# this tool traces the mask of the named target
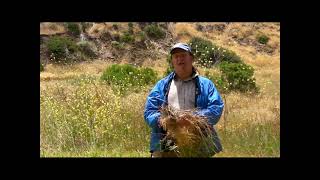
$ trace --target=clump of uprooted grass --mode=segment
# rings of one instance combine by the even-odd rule
[[[175,151],[179,157],[209,157],[214,148],[214,144],[212,140],[212,128],[208,123],[206,117],[194,115],[195,110],[177,110],[170,106],[166,106],[161,108],[161,113],[160,124],[164,129],[167,132],[164,138],[168,142],[174,142],[173,146],[169,147],[169,149]]]

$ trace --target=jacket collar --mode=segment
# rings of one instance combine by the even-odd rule
[[[169,91],[169,87],[170,87],[172,81],[176,75],[176,74],[174,71],[170,73],[167,77],[164,84],[165,98],[166,103],[167,101],[167,96]],[[193,72],[192,79],[195,79],[196,85],[196,93],[197,95],[201,94],[201,90],[200,86],[199,75],[198,71],[193,67]]]
[[[199,77],[199,73],[193,66],[192,69],[192,73],[191,77],[190,77],[185,80],[182,81],[189,81],[196,78],[198,75]],[[173,77],[171,78],[175,79],[178,79],[176,75],[175,71],[173,71]]]

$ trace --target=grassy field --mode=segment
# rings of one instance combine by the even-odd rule
[[[98,60],[91,63],[84,63],[66,67],[67,66],[48,65],[45,72],[40,73],[40,121],[41,125],[40,136],[40,156],[46,157],[149,157],[149,129],[146,125],[143,118],[143,111],[146,98],[152,86],[145,87],[142,91],[123,96],[114,91],[106,84],[100,80],[101,72],[111,64]],[[226,106],[219,122],[216,126],[224,147],[224,151],[216,155],[216,157],[280,157],[280,106],[279,73],[276,68],[279,64],[271,63],[269,68],[258,69],[260,62],[256,60],[256,74],[257,82],[261,89],[261,93],[257,95],[250,95],[233,92],[228,94],[222,94]]]
[[[149,150],[149,144],[150,130],[144,121],[143,114],[146,98],[153,85],[147,86],[137,92],[132,92],[127,95],[122,95],[100,79],[103,71],[113,63],[101,60],[95,60],[91,62],[84,62],[72,65],[55,65],[49,64],[45,67],[45,71],[40,73],[40,157],[150,157]],[[241,25],[232,23],[223,33],[213,36],[195,31],[195,25],[188,23],[177,23],[172,29],[181,41],[187,41],[193,36],[205,36],[219,45],[234,51],[250,65],[255,69],[254,75],[261,92],[257,95],[234,92],[226,94],[221,94],[225,103],[223,114],[216,127],[222,143],[224,150],[214,157],[280,157],[280,36],[279,32],[269,30],[277,27],[273,24],[268,24],[259,29],[270,37],[270,45],[277,50],[272,55],[260,52],[255,48],[245,45],[239,46],[230,39],[233,32],[232,29],[241,28],[236,36],[253,37],[252,28],[250,24]],[[166,58],[152,60],[148,59],[144,61],[143,66],[153,68],[161,77],[166,69]],[[204,68],[199,68],[200,74],[204,72]],[[215,68],[208,71],[217,72]]]

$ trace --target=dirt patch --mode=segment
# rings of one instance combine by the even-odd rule
[[[253,46],[256,51],[261,53],[265,53],[269,55],[273,55],[277,47],[278,46],[273,47],[268,44],[262,44],[258,42],[254,39],[248,38],[250,37],[244,38],[238,38],[237,36],[233,36],[234,41],[236,41],[239,45],[244,46]]]
[[[196,29],[201,32],[207,32],[211,33],[214,32],[223,33],[227,26],[227,24],[225,23],[221,23],[217,24],[209,25],[196,24]]]

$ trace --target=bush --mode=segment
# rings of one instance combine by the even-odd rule
[[[113,85],[114,89],[116,89],[120,91],[120,93],[123,93],[129,90],[133,90],[134,91],[139,90],[144,86],[150,84],[154,84],[157,80],[157,73],[152,70],[153,69],[147,68],[142,68],[138,69],[131,65],[122,65],[114,64],[106,69],[101,77],[101,79],[105,81],[109,84]]]
[[[73,54],[78,51],[78,48],[74,41],[67,37],[62,37],[56,36],[51,38],[50,38],[47,45],[49,54],[53,55],[55,61],[63,61],[68,59],[70,54]]]
[[[137,33],[139,34],[137,34],[139,38],[140,42],[144,42],[146,40],[146,36],[145,32],[141,31],[139,32]]]
[[[40,63],[40,72],[44,71],[44,67],[42,63]]]
[[[157,74],[153,69],[149,68],[141,68],[140,71],[140,75],[139,73],[137,77],[140,78],[138,81],[139,84],[142,85],[154,84],[157,80]]]
[[[116,41],[112,41],[111,44],[111,46],[119,50],[124,49],[124,47],[123,43],[120,43]]]
[[[211,43],[212,42],[198,37],[195,37],[191,39],[189,43],[196,58],[196,62],[200,65],[206,67],[211,67],[215,64],[225,61],[237,63],[242,61],[241,58],[232,51],[226,49],[215,45]]]
[[[133,34],[133,24],[134,23],[130,22],[128,24],[128,32],[129,34]]]
[[[112,27],[114,30],[118,30],[119,29],[117,24],[113,24]]]
[[[84,32],[91,26],[92,26],[92,24],[88,22],[82,22],[81,21],[82,29]]]
[[[224,76],[208,73],[210,72],[206,71],[204,76],[211,80],[215,85],[219,92],[228,92],[229,88],[228,90],[228,83],[225,78],[222,77]]]
[[[150,24],[152,25],[147,25],[144,29],[144,30],[149,37],[152,38],[156,39],[160,39],[165,37],[165,32],[155,24]]]
[[[241,58],[234,52],[230,50],[222,48],[220,48],[220,52],[223,52],[223,56],[221,60],[221,62],[227,62],[240,63],[242,62]]]
[[[81,32],[80,33],[80,28],[78,24],[76,23],[67,23],[67,27],[68,31],[72,34],[71,35],[75,36],[79,36]]]
[[[129,33],[130,32],[126,32],[123,34],[124,35],[120,37],[120,41],[122,42],[129,43],[133,43],[135,40],[134,36]]]
[[[170,73],[174,71],[174,69],[172,63],[171,55],[169,53],[167,56],[166,62],[167,61],[168,66],[165,72],[164,71],[164,76],[166,76],[170,74]]]
[[[258,35],[257,38],[258,42],[262,44],[267,44],[268,40],[269,42],[269,37],[265,35]]]
[[[258,91],[258,87],[256,86],[255,79],[253,76],[254,74],[254,69],[250,66],[243,63],[234,63],[224,62],[219,65],[219,66],[222,73],[221,79],[228,82],[228,89],[231,90],[238,90],[242,92],[253,91],[253,92],[257,92]]]
[[[96,54],[93,50],[93,47],[92,46],[89,42],[85,41],[81,41],[83,42],[78,43],[79,49],[84,55],[90,58],[94,58],[98,56]]]
[[[219,65],[221,73],[221,75],[215,75],[208,72],[205,73],[205,76],[212,81],[220,92],[240,91],[241,92],[258,92],[258,87],[256,86],[255,79],[253,76],[254,72],[254,70],[251,66],[243,64],[244,63],[234,63],[224,62]]]

